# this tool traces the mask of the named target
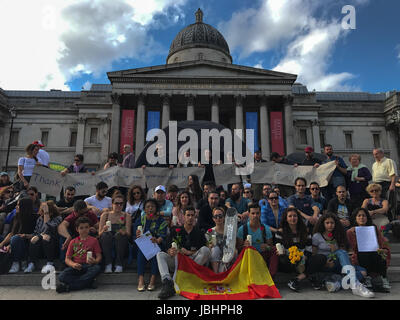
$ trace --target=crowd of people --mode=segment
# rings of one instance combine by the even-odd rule
[[[200,265],[207,266],[216,273],[227,271],[235,259],[228,263],[221,261],[226,241],[223,234],[227,208],[235,208],[238,213],[238,224],[235,257],[246,247],[252,246],[262,255],[273,278],[280,272],[292,273],[293,277],[288,284],[290,289],[299,292],[307,278],[315,289],[325,288],[330,292],[339,291],[344,268],[353,268],[356,278],[352,293],[364,297],[374,297],[374,291],[389,292],[390,286],[387,274],[390,258],[387,234],[396,224],[398,217],[388,195],[400,186],[400,179],[396,180],[396,164],[385,156],[382,149],[372,150],[375,161],[371,170],[361,163],[361,156],[353,153],[349,158],[350,167],[341,157],[334,155],[332,145],[324,146],[325,160],[314,159],[312,147],[306,147],[304,162],[295,163],[273,152],[270,161],[293,166],[308,165],[316,167],[335,160],[336,168],[327,187],[320,187],[318,183],[300,177],[295,180],[293,187],[266,184],[252,184],[248,181],[225,186],[216,186],[211,173],[202,182],[196,174],[189,176],[186,188],[159,185],[150,193],[137,184],[127,188],[109,186],[103,182],[97,183],[95,195],[75,197],[75,190],[72,186],[65,188],[60,201],[51,200],[41,201],[39,191],[29,184],[35,165],[49,165],[49,156],[40,153],[44,146],[38,141],[26,147],[26,155],[18,160],[18,178],[13,183],[6,172],[0,173],[0,254],[10,256],[9,273],[30,273],[39,267],[40,258],[46,261],[40,272],[47,273],[58,259],[62,264],[57,293],[96,287],[95,280],[99,273],[121,273],[126,265],[125,258],[129,255],[136,259],[139,292],[156,290],[156,277],[161,276],[162,286],[158,298],[165,299],[175,294],[173,279],[177,252],[188,256]],[[357,237],[356,227],[374,226],[379,249],[369,252],[359,252],[360,241]],[[152,242],[158,244],[162,251],[148,261],[135,243],[135,239],[150,231]],[[111,154],[103,169],[118,165],[134,168],[134,157],[129,146],[125,146],[122,162],[117,153]],[[87,172],[82,155],[75,155],[73,164],[60,173],[64,176],[70,173]],[[146,264],[150,264],[150,282],[145,285]],[[264,162],[259,151],[254,156],[255,162]]]

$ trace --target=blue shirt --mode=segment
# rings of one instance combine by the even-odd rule
[[[248,231],[248,235],[252,235],[252,246],[256,248],[257,251],[261,252],[261,244],[265,242],[264,241],[261,229],[259,227],[255,233],[250,227],[250,222],[248,222],[247,225]],[[269,226],[262,224],[263,225],[265,229],[266,239],[267,240],[272,238],[272,234],[270,230]],[[244,227],[242,225],[238,230],[237,234],[237,238],[242,239],[243,239],[243,232]]]
[[[326,163],[337,160],[339,161],[339,166],[342,168],[348,169],[346,168],[348,167],[342,158],[334,155],[330,156],[332,157],[327,157],[327,159],[322,162],[325,163]],[[342,177],[343,179],[344,182],[344,175],[340,172],[338,168],[336,168],[333,173],[332,177]]]
[[[173,203],[169,200],[165,200],[164,204],[160,207],[160,212],[162,211],[164,212],[164,216],[170,217],[172,214]]]
[[[247,211],[248,209],[248,204],[252,201],[246,198],[242,197],[240,202],[238,203],[230,198],[227,199],[226,202],[229,202],[232,208],[235,208],[238,212],[240,214]]]
[[[281,219],[282,215],[286,208],[287,207],[281,206],[279,203],[278,208],[279,209],[278,216],[278,225],[276,225],[276,221],[275,216],[270,205],[269,204],[267,200],[261,200],[260,199],[259,204],[261,208],[261,223],[269,226],[274,228],[278,228],[281,221]]]
[[[314,206],[316,206],[310,195],[305,195],[304,198],[299,198],[298,194],[294,194],[288,198],[288,203],[304,213],[309,216],[313,216],[314,212],[312,208]]]

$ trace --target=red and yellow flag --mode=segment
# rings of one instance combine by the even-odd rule
[[[189,299],[196,300],[244,300],[264,298],[282,298],[271,277],[267,266],[263,258],[256,249],[249,247],[242,251],[232,267],[225,272],[216,274],[209,268],[196,264],[193,260],[186,256],[181,254],[178,255],[178,266],[174,277],[176,292]]]

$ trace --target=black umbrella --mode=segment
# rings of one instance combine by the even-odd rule
[[[289,160],[295,163],[300,164],[306,159],[305,152],[296,152],[292,153],[286,157]],[[323,154],[313,152],[313,158],[320,160],[322,162],[328,158]]]
[[[192,129],[196,132],[198,141],[198,160],[201,161],[201,129],[217,129],[220,133],[222,129],[227,129],[227,128],[220,124],[209,121],[196,120],[194,121],[177,121],[177,137],[183,129]],[[149,165],[146,157],[146,153],[149,147],[154,144],[158,143],[156,138],[155,141],[151,141],[146,143],[143,150],[137,158],[135,165],[136,169],[144,165]],[[167,149],[165,150],[167,155],[167,163],[170,163],[168,155],[169,151],[169,126],[162,129],[164,131],[166,138]],[[224,139],[220,139],[220,154],[219,158],[224,162],[226,155],[224,155]],[[177,150],[172,150],[176,153],[178,161],[178,152],[183,145],[190,139],[188,137],[186,141],[177,141]],[[243,154],[245,153],[246,147],[245,142],[242,145]],[[232,130],[228,129],[231,132],[232,138],[232,147],[230,148],[233,152],[233,137]],[[209,140],[208,149],[212,151],[212,146]],[[159,167],[164,165],[155,164],[155,166]]]

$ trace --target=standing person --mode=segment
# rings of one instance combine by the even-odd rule
[[[12,185],[12,181],[11,183],[10,178],[7,172],[1,172],[0,175],[0,188]]]
[[[108,155],[108,159],[103,168],[105,170],[111,167],[118,166],[119,166],[118,161],[118,153],[114,152]]]
[[[200,210],[197,222],[197,227],[204,232],[209,229],[215,226],[215,222],[212,215],[212,211],[217,207],[219,206],[219,197],[217,191],[213,191],[208,194],[208,204],[202,207]]]
[[[381,282],[382,285],[375,286],[374,291],[378,291],[389,292],[391,287],[387,278],[387,269],[390,263],[391,253],[388,245],[381,232],[379,232],[377,227],[373,223],[371,217],[367,209],[361,208],[357,208],[353,213],[351,217],[351,222],[352,228],[347,231],[347,236],[350,247],[353,251],[353,254],[351,258],[353,265],[359,265],[363,267],[367,270],[369,276],[366,283],[370,282],[372,284]],[[379,247],[377,251],[369,252],[358,252],[358,244],[357,235],[355,229],[357,227],[362,227],[364,226],[374,226]],[[373,281],[370,276],[381,277],[378,281]]]
[[[95,288],[95,278],[99,273],[101,269],[99,264],[102,258],[101,249],[100,245],[97,239],[89,235],[90,227],[90,220],[86,217],[79,217],[76,222],[76,231],[79,235],[70,242],[66,255],[65,263],[68,267],[59,275],[59,283],[56,289],[57,293],[69,292],[71,290],[80,290],[88,287],[91,288]],[[92,252],[92,257],[88,256],[88,252]]]
[[[146,196],[141,186],[137,185],[133,185],[128,191],[126,207],[125,212],[129,213],[131,215],[132,225],[136,224],[136,220],[140,218],[144,213],[143,208],[144,210],[144,203],[146,199]]]
[[[322,215],[315,226],[312,241],[312,254],[308,268],[308,272],[311,277],[314,288],[319,290],[322,284],[315,280],[315,276],[317,272],[332,272],[341,275],[344,266],[349,269],[355,268],[351,265],[350,259],[346,250],[348,245],[347,242],[347,237],[342,225],[335,214],[329,212],[323,215]],[[355,286],[352,290],[353,294],[365,297],[374,297],[374,294],[367,289],[364,285],[359,282],[363,279],[362,271],[356,269],[355,273],[357,277]],[[341,287],[340,282],[327,282],[326,284],[329,292],[333,292],[338,291]]]
[[[29,183],[34,169],[36,165],[40,165],[37,156],[39,150],[39,146],[33,144],[29,144],[25,149],[26,153],[26,156],[24,157],[19,158],[18,163],[18,175],[22,184],[20,189],[26,189],[29,187]]]
[[[306,179],[301,177],[297,177],[295,181],[295,185],[296,193],[288,198],[287,201],[290,207],[294,207],[298,209],[301,215],[310,229],[315,225],[318,220],[319,209],[317,205],[313,201],[311,196],[305,194],[306,190],[307,183]]]
[[[160,214],[158,201],[154,199],[147,199],[144,205],[145,215],[141,217],[141,219],[136,222],[135,228],[135,238],[139,238],[141,234],[137,227],[142,226],[143,232],[145,234],[148,230],[151,234],[151,241],[157,244],[161,249],[165,249],[165,242],[167,235],[168,224]],[[139,277],[137,290],[142,293],[145,289],[144,278],[145,266],[147,261],[141,250],[139,248],[137,258],[138,275]],[[151,275],[150,282],[147,288],[148,291],[154,291],[156,278],[158,272],[157,258],[154,257],[148,261],[151,263]]]
[[[69,166],[68,168],[64,169],[61,173],[62,176],[64,176],[69,173],[87,173],[88,171],[84,164],[84,156],[81,154],[76,154],[74,157],[74,163]],[[93,175],[96,173],[92,172]]]
[[[92,196],[85,199],[84,200],[88,206],[89,210],[90,209],[100,218],[101,214],[105,211],[111,209],[112,205],[112,201],[111,198],[106,196],[106,195],[108,191],[108,186],[107,184],[103,182],[99,182],[96,186],[96,194]]]
[[[49,168],[50,157],[47,151],[44,150],[44,146],[45,147],[40,140],[36,140],[38,141],[34,141],[32,144],[36,145],[40,148],[39,149],[37,157],[40,164],[41,162],[42,166]]]
[[[353,210],[353,208],[349,199],[347,199],[347,192],[346,187],[342,186],[338,186],[336,190],[336,198],[334,198],[329,201],[327,211],[331,213],[336,214],[346,232],[350,226],[350,216]]]
[[[347,166],[342,158],[333,154],[333,149],[332,145],[328,144],[324,146],[324,152],[327,157],[328,158],[322,162],[327,163],[335,160],[336,165],[336,169],[334,171],[327,187],[322,188],[322,192],[324,196],[328,202],[333,198],[337,187],[340,185],[346,186],[345,176],[347,175]]]
[[[277,254],[279,257],[279,270],[289,273],[296,273],[297,277],[289,281],[288,285],[291,290],[298,292],[300,289],[300,282],[306,278],[306,271],[307,261],[310,257],[312,252],[311,251],[312,240],[311,236],[308,232],[306,227],[300,214],[296,208],[288,208],[283,213],[279,231],[276,234],[276,244],[280,243],[284,249],[281,254],[277,249]],[[303,252],[304,256],[296,265],[291,263],[289,257],[289,248],[294,246],[297,247],[299,251]]]
[[[312,182],[311,181],[309,190],[310,188],[311,197],[315,205],[317,205],[321,214],[323,214],[327,209],[328,202],[327,202],[325,198],[320,192],[320,187],[318,183],[316,182]]]
[[[242,194],[242,185],[237,183],[236,183],[232,185],[232,186],[230,198],[229,197],[224,205],[228,208],[235,208],[238,212],[238,217],[243,221],[247,218],[249,213],[248,210],[248,206],[250,202],[250,200],[243,197]]]
[[[366,189],[370,196],[370,198],[364,200],[361,207],[367,209],[370,216],[374,225],[376,225],[380,229],[388,224],[389,224],[389,220],[387,216],[389,209],[389,205],[388,201],[381,196],[382,190],[382,185],[375,183],[371,183],[373,184],[368,185],[367,189]]]
[[[58,242],[58,236],[57,231],[58,225],[62,222],[62,218],[57,207],[52,200],[42,203],[39,210],[39,214],[33,234],[33,236],[30,240],[29,247],[29,263],[27,267],[24,271],[26,273],[31,273],[35,268],[39,260],[43,255],[46,260],[46,265],[43,266],[41,273],[48,273],[50,266],[54,266],[54,261],[56,257],[56,250]]]
[[[18,200],[16,208],[16,215],[13,221],[11,232],[7,234],[3,240],[1,236],[0,248],[7,246],[6,250],[11,251],[11,255],[13,263],[8,273],[15,273],[19,272],[20,268],[25,269],[27,266],[28,250],[29,242],[32,237],[38,216],[33,209],[33,201],[28,198],[23,198]]]
[[[224,243],[224,232],[225,214],[225,210],[220,207],[215,207],[212,211],[212,218],[216,226],[208,229],[205,235],[211,251],[211,262],[210,260],[212,270],[216,273],[222,272],[222,259]],[[215,244],[212,243],[213,235],[217,239]]]
[[[396,164],[392,159],[386,158],[384,154],[384,149],[378,148],[373,150],[373,154],[375,161],[372,167],[372,178],[373,182],[379,183],[382,187],[382,191],[381,193],[382,197],[386,199],[388,191],[393,192],[395,189],[395,180],[397,172]]]
[[[184,192],[179,193],[177,199],[176,205],[173,207],[172,212],[172,217],[173,217],[172,221],[171,226],[179,226],[183,225],[184,221],[184,214],[186,210],[187,207],[192,207],[192,201],[190,195],[187,191],[182,191]]]
[[[196,209],[196,213],[198,213],[202,206],[207,205],[208,201],[208,195],[210,192],[214,192],[216,190],[216,186],[214,182],[210,181],[207,181],[203,183],[203,197],[197,202]]]
[[[135,157],[132,151],[131,150],[131,145],[127,144],[126,143],[123,147],[123,156],[122,167],[127,168],[134,168],[135,166]]]
[[[203,196],[203,192],[200,185],[199,179],[197,175],[189,175],[188,178],[188,185],[186,189],[191,195],[193,202],[195,207],[197,207],[197,203],[201,200]]]
[[[366,190],[368,183],[372,178],[371,172],[369,170],[365,165],[361,164],[361,156],[358,154],[352,154],[349,158],[351,165],[347,172],[347,183],[350,195],[350,200],[354,208],[360,207],[364,199],[368,197]]]
[[[172,228],[166,242],[166,248],[168,248],[166,252],[162,251],[157,254],[157,260],[162,282],[162,288],[160,294],[157,296],[161,299],[166,299],[174,295],[175,295],[174,283],[170,272],[175,270],[175,258],[178,252],[191,258],[199,265],[207,265],[210,259],[210,250],[207,246],[207,241],[204,234],[195,224],[195,211],[193,207],[192,208],[188,207],[185,212],[184,225],[177,228]],[[171,247],[172,241],[177,244],[178,249]]]
[[[312,167],[318,168],[322,161],[314,157],[314,150],[312,147],[308,146],[309,147],[306,147],[304,151],[305,153],[305,158],[302,162],[301,165],[310,166],[314,166]]]
[[[238,230],[237,235],[237,242],[236,244],[239,252],[245,247],[252,246],[261,254],[268,265],[269,272],[273,278],[277,271],[279,261],[277,256],[275,247],[273,246],[272,235],[270,228],[266,225],[261,223],[260,219],[261,213],[260,208],[258,204],[249,204],[249,221],[241,226]],[[250,243],[246,236],[250,235],[252,239]]]
[[[205,161],[204,163],[200,162],[198,163],[198,167],[202,167],[205,168],[205,173],[203,177],[203,182],[208,181],[212,181],[215,185],[215,179],[213,170],[212,155],[210,150],[209,149],[205,149],[204,152]]]
[[[263,201],[261,207],[261,223],[269,226],[270,230],[275,234],[278,230],[281,223],[282,216],[286,209],[286,207],[281,206],[279,203],[279,195],[275,192],[270,192],[268,196],[268,202]]]
[[[64,198],[57,202],[57,206],[62,217],[64,218],[66,217],[73,212],[73,205],[75,201],[75,195],[76,189],[72,186],[68,186],[65,190],[64,194]]]
[[[105,273],[112,273],[113,254],[112,253],[115,248],[115,273],[119,273],[123,272],[123,259],[128,249],[128,244],[131,237],[132,225],[131,215],[122,211],[124,204],[124,198],[122,195],[118,195],[112,198],[112,210],[104,212],[101,216],[99,226],[99,239],[104,257],[105,263]],[[111,231],[106,224],[107,221],[111,221]]]

